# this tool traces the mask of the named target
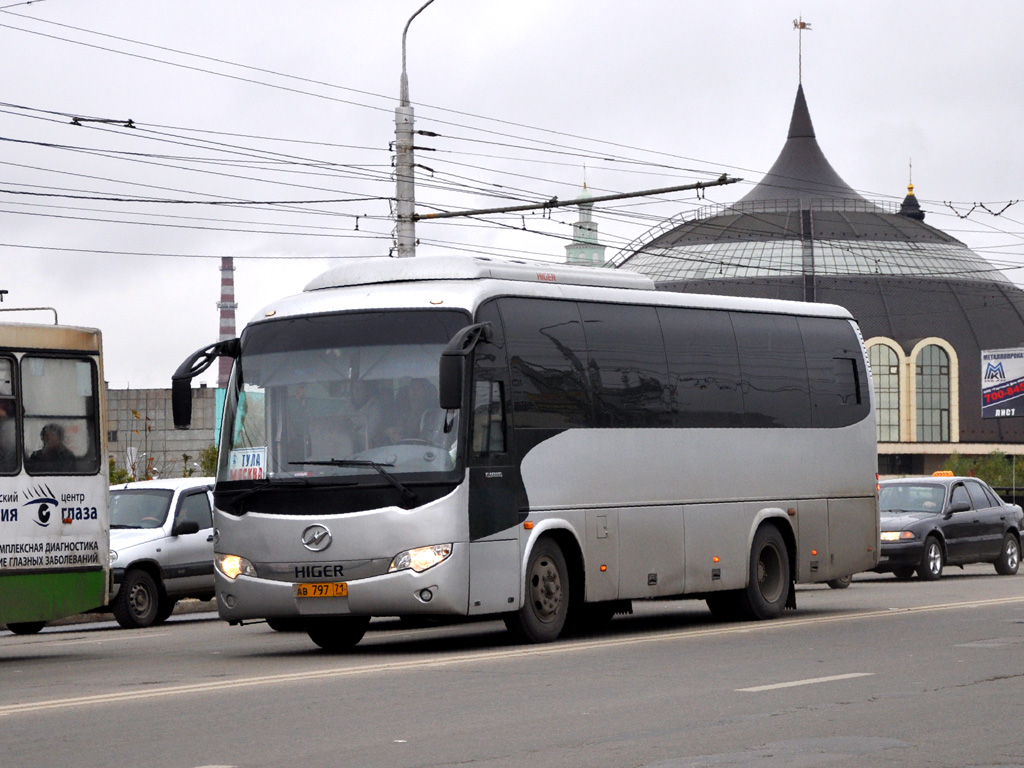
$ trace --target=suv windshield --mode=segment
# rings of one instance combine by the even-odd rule
[[[251,481],[298,478],[328,478],[327,482],[360,483],[369,481],[393,483],[393,475],[406,475],[405,481],[451,473],[457,466],[457,413],[439,409],[437,385],[439,359],[446,344],[469,320],[464,312],[451,310],[394,310],[286,318],[252,325],[244,332],[226,407],[218,481]]]
[[[879,494],[879,504],[881,512],[929,512],[937,514],[942,512],[945,493],[945,487],[938,484],[896,484],[881,486]]]
[[[173,494],[172,490],[140,490],[126,489],[109,492],[110,529],[149,529],[161,527],[166,519]]]

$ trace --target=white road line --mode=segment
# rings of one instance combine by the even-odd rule
[[[58,645],[62,647],[85,644],[90,645],[95,645],[116,642],[129,642],[153,639],[171,634],[167,631],[162,632],[154,632],[133,634],[126,636],[113,636],[97,638],[88,638],[64,640],[55,640],[43,644],[48,645]]]
[[[852,673],[807,679],[745,688],[736,689],[737,692],[758,692],[823,683],[869,676],[871,676],[875,673]]]
[[[863,619],[891,617],[950,610],[979,608],[1024,603],[1024,596],[913,607],[895,613],[887,609],[857,612],[836,616],[783,619],[765,623],[723,624],[701,629],[672,630],[627,637],[561,642],[555,644],[466,653],[462,655],[443,655],[406,661],[331,668],[292,673],[239,678],[231,680],[151,688],[144,691],[124,692],[64,698],[0,706],[0,717],[99,704],[110,704],[180,695],[223,692],[234,689],[326,679],[334,679],[368,674],[441,668],[481,662],[557,655],[604,648],[641,645],[672,640],[685,640],[773,631],[822,624],[833,624]]]

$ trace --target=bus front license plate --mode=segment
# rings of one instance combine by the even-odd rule
[[[343,582],[335,583],[303,583],[294,585],[294,596],[304,598],[327,597],[346,597],[348,593],[347,588],[347,583]]]

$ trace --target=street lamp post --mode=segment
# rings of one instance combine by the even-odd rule
[[[414,213],[415,203],[414,180],[414,112],[409,100],[408,78],[406,68],[406,41],[408,30],[414,18],[434,1],[427,0],[409,19],[403,31],[402,40],[402,69],[400,83],[400,103],[395,112],[396,136],[395,144],[396,200],[396,257],[415,257],[415,226]]]

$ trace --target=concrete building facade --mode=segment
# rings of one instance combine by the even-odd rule
[[[217,389],[202,386],[193,390],[193,409],[192,428],[188,430],[176,430],[173,425],[170,389],[106,389],[108,458],[113,458],[115,467],[129,471],[139,479],[147,476],[162,477],[181,477],[191,468],[198,475],[199,453],[214,443],[217,420]]]

